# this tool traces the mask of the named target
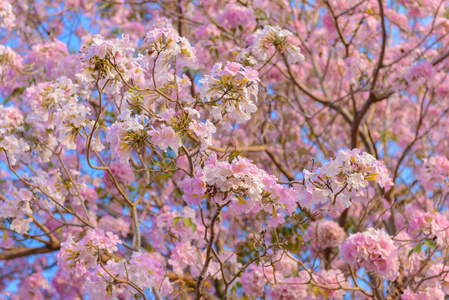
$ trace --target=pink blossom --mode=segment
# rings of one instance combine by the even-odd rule
[[[409,227],[409,231],[415,239],[418,238],[422,239],[424,238],[433,240],[434,238],[438,245],[442,246],[446,245],[448,241],[449,225],[449,220],[444,216],[439,213],[435,212],[429,212],[427,213],[421,213],[414,217],[410,222]]]
[[[342,300],[346,294],[345,290],[338,288],[349,286],[349,282],[345,280],[344,274],[339,271],[333,270],[320,270],[315,277],[317,283],[333,289],[324,289],[320,288],[318,294],[315,299],[318,300]]]
[[[240,279],[243,288],[243,292],[244,292],[246,296],[255,298],[263,296],[265,291],[265,286],[267,282],[266,278],[271,281],[273,280],[273,270],[271,267],[255,266],[251,266],[251,268],[247,268],[243,273]]]
[[[282,282],[287,282],[290,284],[284,284],[280,283],[269,287],[268,294],[273,300],[289,300],[302,299],[306,299],[307,295],[307,283],[310,279],[309,274],[303,270],[299,272],[298,277],[295,277],[287,279],[283,279]]]
[[[343,228],[339,226],[336,222],[324,219],[312,222],[307,229],[310,240],[314,247],[313,249],[325,249],[331,247],[338,247],[343,241],[345,237],[345,233]]]
[[[356,265],[369,271],[376,272],[377,275],[386,280],[394,280],[398,275],[399,263],[397,249],[391,237],[382,230],[376,230],[373,228],[369,228],[368,230],[362,233],[351,234],[349,238],[344,243],[339,246],[343,256],[343,260],[347,263],[352,265]]]
[[[0,28],[8,28],[8,29],[14,26],[15,24],[16,17],[12,10],[12,6],[10,2],[5,0],[1,2],[0,3]]]
[[[443,300],[444,298],[444,294],[441,289],[442,288],[431,288],[429,287],[425,289],[420,291],[419,290],[416,294],[411,288],[407,288],[404,292],[404,293],[401,297],[402,300]]]
[[[115,179],[119,185],[128,186],[133,184],[135,180],[134,172],[132,168],[125,164],[118,162],[112,162],[109,167]],[[118,192],[114,184],[110,178],[107,171],[104,171],[103,180],[106,190],[114,193]]]
[[[147,132],[151,138],[151,142],[162,150],[166,152],[169,147],[174,151],[176,156],[177,156],[179,148],[181,147],[181,143],[182,137],[174,131],[171,126],[166,126],[159,129],[152,129]]]

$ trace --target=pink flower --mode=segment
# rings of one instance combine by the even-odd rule
[[[207,146],[212,145],[212,134],[216,132],[216,129],[214,125],[208,119],[205,123],[195,120],[193,120],[189,125],[189,129],[191,129],[200,140],[201,144],[201,151],[207,150]]]
[[[121,163],[129,164],[129,159],[136,142],[142,136],[144,127],[141,123],[146,118],[143,116],[137,116],[131,117],[131,110],[127,110],[119,116],[119,120],[111,125],[107,130],[107,138],[111,145],[111,151],[113,155],[119,159]]]
[[[393,280],[398,276],[399,264],[397,248],[390,236],[386,234],[384,230],[376,230],[373,228],[369,228],[368,230],[362,233],[351,234],[349,238],[340,246],[340,250],[343,255],[343,261],[349,264],[365,268],[369,271],[376,272],[377,275],[386,280]]]
[[[336,222],[330,220],[322,219],[317,221],[312,222],[307,229],[310,240],[314,247],[311,248],[315,251],[315,247],[317,249],[324,249],[332,247],[338,247],[343,241],[345,237],[345,233],[343,228],[339,226]]]
[[[112,162],[109,167],[114,177],[118,184],[126,187],[134,183],[135,179],[134,170],[127,165],[119,162]],[[104,171],[103,178],[103,182],[107,191],[117,193],[117,189],[112,181],[109,176],[107,171]]]
[[[277,178],[260,169],[249,160],[242,157],[238,157],[233,160],[231,164],[227,162],[217,160],[216,154],[212,154],[206,162],[203,169],[196,168],[196,175],[192,178],[188,178],[181,184],[184,189],[184,194],[183,199],[190,205],[192,204],[197,205],[204,198],[211,197],[218,203],[224,203],[230,200],[230,210],[238,214],[257,213],[263,209],[271,215],[269,226],[276,226],[286,221],[280,213],[292,214],[296,208],[296,193],[294,189],[284,187],[277,183]]]
[[[200,97],[209,101],[216,101],[220,100],[210,113],[217,119],[221,119],[223,111],[226,111],[232,119],[239,123],[247,122],[251,114],[258,110],[253,101],[257,101],[258,95],[258,82],[257,71],[253,71],[249,66],[243,69],[239,63],[231,62],[227,62],[223,70],[222,63],[215,63],[211,71],[211,75],[206,75],[200,80],[201,86],[200,93]]]
[[[442,185],[449,175],[449,160],[443,156],[437,155],[432,157],[429,159],[424,159],[423,165],[419,167],[416,173],[416,178],[421,181],[425,189],[429,190],[433,190],[437,188],[436,184]]]
[[[98,224],[98,228],[105,230],[109,230],[116,233],[121,235],[122,237],[126,237],[129,231],[130,227],[130,222],[127,220],[122,219],[124,218],[115,218],[109,215],[105,215],[107,216],[102,217],[99,222]]]
[[[226,5],[223,10],[219,15],[217,19],[220,24],[225,27],[230,28],[235,28],[241,25],[245,29],[251,31],[255,27],[256,23],[254,13],[251,9],[235,3],[231,3]]]
[[[167,151],[168,146],[174,151],[176,156],[178,155],[178,150],[181,146],[181,142],[182,138],[180,135],[175,132],[171,126],[166,126],[159,129],[152,129],[147,132],[151,138],[151,142],[162,150]]]
[[[254,266],[250,266],[252,267],[246,269],[242,275],[240,279],[243,288],[243,292],[244,292],[246,296],[255,298],[262,297],[265,291],[265,286],[267,283],[266,277],[272,282],[274,278],[273,277],[273,269],[270,267]]]
[[[415,293],[414,292],[410,287],[406,287],[408,288],[404,291],[404,293],[401,297],[402,300],[443,300],[444,298],[444,294],[441,289],[442,288],[434,288],[428,287]]]
[[[10,2],[5,0],[4,0],[0,2],[0,28],[8,28],[8,29],[14,26],[16,18],[12,10],[12,6]]]
[[[274,300],[287,300],[306,299],[307,295],[307,288],[308,288],[307,284],[310,278],[309,274],[303,270],[299,272],[298,277],[288,278],[289,279],[278,278],[283,282],[287,282],[290,284],[281,284],[279,283],[275,285],[270,285],[268,292],[268,295]]]
[[[406,80],[410,83],[414,82],[414,84],[422,82],[426,80],[430,80],[434,74],[433,66],[430,63],[426,62],[424,63],[418,64],[409,68],[406,73],[405,76]]]
[[[414,238],[427,239],[436,239],[437,245],[443,246],[447,244],[449,236],[449,220],[444,216],[437,212],[430,212],[426,213],[422,213],[416,216],[410,221],[409,228],[409,232]]]
[[[314,277],[317,283],[325,286],[331,289],[321,289],[320,287],[318,294],[315,299],[318,300],[342,300],[346,294],[345,290],[338,288],[349,286],[349,282],[345,280],[345,276],[342,272],[334,270],[320,270]]]
[[[336,158],[324,164],[313,173],[304,169],[305,188],[300,186],[299,200],[302,205],[307,208],[312,209],[314,204],[338,201],[343,206],[349,207],[351,203],[349,199],[357,192],[368,185],[368,181],[374,181],[387,190],[393,185],[393,181],[389,176],[388,171],[382,162],[378,161],[371,155],[365,152],[362,153],[359,149],[345,150],[338,150]]]

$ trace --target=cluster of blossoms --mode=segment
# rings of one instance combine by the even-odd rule
[[[257,265],[247,268],[240,279],[245,295],[249,297],[257,298],[262,297],[265,293],[265,286],[269,283],[268,296],[274,300],[290,300],[301,299],[320,300],[325,299],[342,300],[346,293],[341,287],[349,286],[349,282],[345,280],[345,276],[341,271],[331,270],[321,270],[311,276],[307,271],[303,270],[298,272],[298,268],[294,261],[284,256],[280,261],[275,264],[276,271],[270,266]],[[309,284],[311,281],[324,287],[313,286]]]
[[[31,218],[24,218],[25,214],[33,214],[30,203],[34,195],[28,190],[22,188],[18,190],[12,186],[10,193],[13,199],[0,198],[0,220],[5,220],[11,217],[12,221],[10,227],[11,229],[20,234],[27,233],[30,228]]]
[[[412,240],[409,234],[403,231],[398,234],[395,237],[396,244],[398,249],[397,251],[401,266],[403,270],[403,274],[407,276],[414,274],[418,271],[426,257],[423,251],[419,252],[413,251],[413,244],[409,243]]]
[[[314,292],[315,297],[312,299],[316,300],[327,299],[338,300],[342,300],[346,293],[341,287],[345,287],[349,286],[349,282],[345,280],[345,275],[341,271],[335,270],[320,270],[314,277],[315,281],[319,284],[323,285],[329,288],[329,289],[318,288],[314,288],[313,292]]]
[[[127,261],[123,259],[117,262],[113,260],[109,260],[103,268],[97,268],[93,274],[86,279],[86,290],[89,295],[95,299],[110,299],[111,295],[115,299],[131,298],[137,292],[134,285],[142,291],[156,287],[160,290],[161,296],[166,297],[173,293],[173,288],[168,279],[165,278],[164,261],[160,256],[154,253],[143,253],[133,252],[131,259]],[[132,282],[134,286],[124,284],[127,282]],[[122,281],[118,283],[117,279]]]
[[[45,209],[50,209],[54,208],[54,204],[57,203],[61,205],[66,201],[66,197],[69,193],[67,185],[64,185],[62,177],[60,172],[53,171],[51,172],[47,172],[41,169],[37,169],[35,174],[26,174],[22,177],[32,184],[32,186],[30,189],[37,197],[40,206]]]
[[[288,282],[288,284],[273,284],[274,282],[275,272],[271,266],[255,265],[250,268],[247,268],[240,279],[245,295],[249,297],[257,298],[262,297],[265,293],[265,287],[269,281],[271,284],[269,288],[268,293],[271,299],[279,300],[284,299],[292,300],[295,299],[306,299],[307,295],[307,283],[310,279],[309,274],[303,270],[298,273],[297,276],[293,276],[288,278],[283,274],[284,271],[281,267],[276,273],[276,278],[280,279],[284,282]]]
[[[148,50],[151,60],[168,69],[171,61],[176,60],[176,63],[180,63],[183,68],[185,66],[195,68],[197,64],[196,51],[185,37],[180,37],[174,28],[170,27],[166,27],[164,28],[156,28],[147,33],[145,41],[149,46]]]
[[[126,282],[131,282],[143,290],[162,285],[161,293],[166,297],[172,292],[172,288],[168,280],[164,280],[165,274],[163,259],[157,255],[146,253],[145,254],[134,252],[129,262],[124,259],[116,262],[109,257],[118,250],[117,245],[122,243],[116,235],[110,232],[105,234],[103,230],[88,230],[87,235],[77,242],[73,241],[73,236],[70,235],[65,242],[61,244],[61,249],[57,256],[59,268],[67,274],[90,274],[86,279],[86,289],[91,297],[99,297],[95,299],[104,299],[110,296],[117,296],[123,293],[127,294],[131,291],[129,286],[122,283]],[[105,259],[109,259],[106,265],[98,263]],[[117,285],[117,279],[121,280],[122,285]],[[88,270],[93,270],[92,274]],[[136,293],[135,289],[132,293]]]
[[[146,116],[140,115],[131,116],[131,111],[127,109],[123,113],[118,116],[118,121],[112,124],[107,131],[107,138],[110,143],[110,147],[112,155],[119,159],[121,163],[129,164],[129,159],[134,147],[141,145],[146,141],[147,137],[145,130],[146,124],[144,123],[147,118]]]
[[[166,152],[169,147],[174,151],[176,156],[178,154],[178,150],[181,145],[182,136],[176,133],[171,126],[162,126],[157,129],[153,128],[147,132],[151,139],[151,142],[162,150]]]
[[[399,262],[398,258],[397,247],[389,235],[382,230],[376,230],[370,227],[367,231],[350,235],[350,236],[344,243],[340,245],[340,250],[343,256],[343,261],[351,265],[356,265],[369,271],[374,272],[382,278],[386,280],[395,280],[399,273]]]
[[[75,269],[83,269],[85,273],[89,269],[96,269],[98,260],[103,256],[108,255],[118,250],[117,245],[122,243],[118,237],[109,231],[105,234],[103,230],[89,230],[86,235],[80,241],[75,242],[72,235],[70,235],[65,242],[61,244],[61,251],[57,254],[58,261],[58,265],[61,269],[66,270],[69,274],[75,272]]]
[[[225,6],[223,10],[218,16],[217,20],[223,26],[227,28],[235,28],[239,26],[246,32],[253,29],[257,24],[254,16],[254,12],[250,8],[239,5],[235,3],[230,3]]]
[[[76,77],[88,86],[98,80],[98,86],[105,87],[103,91],[113,95],[120,94],[120,90],[124,84],[122,78],[126,81],[132,79],[137,83],[143,81],[144,74],[140,66],[140,56],[134,58],[134,48],[129,45],[133,44],[129,41],[129,36],[123,35],[121,39],[106,39],[100,35],[94,35],[84,53],[84,60],[81,73],[76,74]]]
[[[176,115],[172,108],[162,114],[161,120],[163,123],[156,127],[155,123],[145,122],[148,118],[143,115],[136,115],[132,116],[132,111],[127,109],[118,117],[118,121],[114,123],[108,128],[107,137],[111,144],[111,149],[114,156],[120,159],[121,163],[128,163],[133,150],[143,145],[148,141],[160,149],[165,152],[170,148],[178,155],[178,151],[182,144],[182,140],[184,136],[193,133],[197,136],[201,145],[201,150],[205,150],[207,146],[212,144],[212,134],[216,131],[215,127],[210,121],[202,122],[198,120],[199,114],[195,109],[187,108]]]
[[[426,190],[433,190],[436,188],[435,184],[440,184],[440,185],[446,181],[449,175],[449,160],[443,156],[437,155],[432,157],[429,159],[425,159],[423,165],[418,169],[416,173],[416,177],[423,185]]]
[[[14,165],[17,157],[27,162],[46,162],[50,159],[51,153],[59,142],[66,149],[76,149],[76,139],[79,135],[84,133],[86,128],[91,123],[88,118],[91,109],[80,101],[77,94],[78,90],[78,85],[74,84],[69,78],[61,77],[54,81],[38,84],[27,88],[23,94],[24,102],[30,110],[24,119],[22,115],[14,106],[0,107],[0,113],[2,116],[2,129],[0,130],[3,135],[0,139],[0,148],[8,153],[11,164]]]
[[[15,106],[11,106],[5,107],[2,104],[0,107],[0,119],[1,117],[0,126],[0,145],[1,155],[4,155],[3,150],[9,155],[10,162],[13,166],[16,162],[16,156],[20,157],[24,156],[22,154],[30,150],[30,146],[24,139],[15,135],[16,130],[17,131],[23,130],[23,117],[21,113]]]
[[[444,246],[447,244],[449,237],[449,220],[443,215],[437,212],[429,212],[425,213],[422,213],[416,216],[410,221],[409,226],[409,231],[413,236],[414,239],[424,239],[433,240],[438,244],[436,245]]]
[[[330,248],[338,247],[343,241],[345,237],[345,233],[343,228],[337,223],[330,220],[322,219],[317,221],[312,222],[307,229],[309,237],[313,246],[313,250],[323,249]]]
[[[0,28],[10,28],[14,25],[16,18],[12,10],[12,6],[10,2],[6,0],[2,0],[0,4]]]
[[[405,290],[403,295],[401,295],[401,299],[404,300],[441,300],[445,299],[444,294],[441,289],[430,287],[426,287],[425,289],[421,289],[421,290],[415,293],[412,288],[408,288]]]
[[[304,186],[301,191],[299,198],[301,205],[307,208],[311,209],[313,204],[329,202],[329,199],[333,205],[338,202],[346,207],[351,205],[350,197],[352,193],[368,186],[368,181],[374,181],[387,190],[392,186],[392,181],[385,166],[371,155],[365,152],[362,153],[358,148],[351,150],[339,150],[336,158],[325,164],[312,173],[308,170],[304,170]]]
[[[0,83],[1,91],[2,95],[7,95],[7,93],[15,87],[20,84],[16,80],[19,74],[19,70],[23,67],[23,57],[19,55],[19,54],[8,46],[0,45]]]
[[[123,184],[124,186],[128,186],[132,184],[135,180],[135,176],[133,171],[128,165],[117,162],[112,162],[109,166],[109,168],[117,182]],[[106,190],[113,193],[118,192],[114,184],[108,175],[108,171],[105,171],[103,177],[103,181]]]
[[[196,246],[201,247],[205,245],[205,241],[202,239],[205,229],[201,221],[201,216],[193,209],[187,206],[183,208],[181,212],[173,212],[168,206],[164,206],[159,212],[152,224],[151,231],[154,247],[159,251],[163,251],[165,239],[175,236],[180,240],[178,241],[188,244],[193,244]]]
[[[258,97],[258,82],[259,84],[258,72],[250,67],[244,67],[240,64],[235,62],[227,62],[223,69],[222,63],[216,63],[211,71],[211,75],[206,75],[200,81],[201,84],[200,97],[207,100],[206,104],[211,104],[214,106],[211,112],[215,119],[222,120],[224,113],[228,113],[230,118],[238,123],[242,123],[249,120],[251,114],[257,111],[257,107],[254,103]]]
[[[195,278],[199,276],[202,268],[205,261],[205,256],[206,250],[202,253],[195,247],[188,243],[181,242],[177,244],[173,250],[170,258],[168,262],[173,268],[174,272],[178,274],[184,274],[187,269],[189,270],[191,275]],[[216,278],[221,278],[220,269],[219,263],[215,262],[211,262],[209,267],[207,271],[207,275]]]
[[[73,83],[71,79],[65,77],[61,77],[53,82],[42,83],[28,88],[25,92],[26,98],[26,102],[33,111],[27,117],[25,122],[42,126],[42,130],[49,129],[54,129],[57,140],[67,149],[76,149],[76,145],[75,140],[80,133],[90,122],[87,118],[90,114],[90,108],[78,100],[78,85]]]
[[[245,1],[143,1],[133,5],[125,1],[54,1],[0,0],[0,160],[0,294],[13,299],[209,299],[342,300],[346,298],[443,299],[449,296],[449,269],[447,261],[449,222],[447,179],[449,172],[447,129],[448,124],[449,10],[443,0],[352,1],[348,0],[312,1],[261,0]],[[304,171],[302,186],[297,178],[312,154],[328,162]],[[348,141],[367,150],[340,150]],[[398,37],[391,42],[385,39],[385,25]],[[395,171],[393,184],[386,167]],[[224,159],[213,154],[225,150]],[[417,165],[415,183],[411,171]],[[76,20],[91,20],[78,26]]]
[[[224,204],[230,201],[230,209],[238,214],[244,214],[257,213],[262,210],[273,216],[268,223],[272,226],[276,226],[286,220],[279,212],[285,212],[291,215],[295,210],[296,205],[295,198],[295,192],[293,188],[286,188],[277,183],[277,178],[260,169],[249,160],[242,157],[237,157],[230,163],[226,161],[218,161],[216,154],[212,154],[204,164],[204,168],[197,167],[195,176],[182,182],[182,186],[184,193],[183,199],[190,205],[199,205],[201,200],[210,197],[218,204]]]
[[[253,43],[251,48],[255,54],[258,59],[262,60],[266,60],[268,55],[267,53],[274,47],[278,51],[285,54],[287,59],[288,63],[293,64],[304,60],[304,56],[302,55],[299,47],[292,44],[288,41],[288,37],[292,37],[293,35],[290,31],[284,30],[277,26],[274,27],[266,25],[262,30],[257,30],[252,37],[253,39]]]

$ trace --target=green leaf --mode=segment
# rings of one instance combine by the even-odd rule
[[[192,222],[192,227],[193,233],[195,233],[197,229],[197,225],[193,223]]]
[[[421,252],[422,248],[423,243],[422,245],[422,243],[418,244],[413,248],[413,249],[409,251],[408,256],[409,257],[411,256],[413,252],[417,252],[417,253]]]
[[[436,244],[435,241],[431,240],[426,240],[425,243],[426,246],[432,249],[435,249],[436,248]]]
[[[192,224],[192,220],[189,218],[184,218],[184,222],[186,226],[186,227],[190,227]]]
[[[421,252],[422,248],[422,245],[424,244],[421,243],[417,245],[412,249],[416,252]]]
[[[175,219],[174,217],[173,223],[172,223],[174,227],[177,225],[182,218],[183,217],[176,217]]]

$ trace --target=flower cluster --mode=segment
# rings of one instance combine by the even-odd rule
[[[234,120],[238,123],[242,123],[248,121],[251,114],[257,111],[257,107],[254,103],[258,97],[258,72],[250,67],[244,67],[240,64],[235,62],[227,62],[223,69],[222,63],[216,63],[211,71],[211,75],[207,75],[199,81],[201,84],[200,97],[207,100],[206,104],[210,103],[214,106],[211,112],[215,119],[221,120],[224,113],[228,113],[230,118]]]
[[[412,288],[407,288],[404,292],[404,293],[401,297],[402,300],[418,300],[416,299],[423,300],[442,300],[446,298],[444,298],[444,294],[441,289],[442,288],[436,288],[428,287],[426,288],[421,290],[415,293]]]
[[[323,219],[316,221],[312,222],[307,229],[308,233],[311,243],[317,251],[319,248],[323,249],[337,247],[342,243],[345,237],[345,233],[343,228],[338,225],[340,224],[330,220]]]
[[[420,252],[412,251],[413,248],[411,243],[411,238],[408,233],[403,231],[396,235],[395,239],[398,250],[398,255],[403,272],[404,275],[408,276],[417,272],[422,264],[421,262],[425,260],[425,255],[423,251]]]
[[[274,271],[271,266],[267,267],[260,265],[258,266],[253,266],[245,270],[240,279],[245,295],[249,297],[256,298],[263,297],[265,292],[265,285],[270,282],[268,293],[269,299],[283,300],[306,299],[308,294],[307,292],[308,286],[307,284],[310,280],[310,275],[304,270],[298,272],[297,276],[286,278],[276,270],[276,278],[284,283],[273,284],[275,281]]]
[[[0,2],[0,28],[10,28],[14,25],[16,18],[12,10],[12,6],[10,2],[6,0]]]
[[[119,185],[128,186],[132,184],[135,180],[134,171],[128,165],[118,162],[114,162],[109,165],[109,168],[114,176],[115,179]],[[107,171],[105,171],[103,177],[103,181],[106,190],[113,193],[118,192],[114,184],[110,178]]]
[[[297,46],[293,45],[287,41],[287,38],[293,36],[291,32],[287,30],[283,30],[277,26],[274,27],[266,25],[262,30],[258,30],[254,33],[253,42],[252,48],[255,49],[259,59],[263,60],[267,60],[267,51],[273,47],[281,53],[285,53],[288,63],[292,64],[304,60],[304,57],[301,53],[301,49]]]
[[[416,177],[423,185],[426,190],[433,190],[436,188],[435,184],[440,184],[440,185],[446,181],[449,175],[449,161],[445,156],[436,155],[429,159],[425,159],[423,164],[416,173]]]
[[[92,297],[96,299],[109,299],[112,295],[114,299],[125,298],[132,298],[131,295],[137,292],[134,285],[142,291],[155,287],[160,288],[161,296],[166,297],[172,293],[173,288],[165,276],[165,270],[163,264],[163,259],[157,254],[144,253],[133,252],[129,262],[124,259],[117,262],[110,260],[101,268],[97,268],[93,274],[86,279],[86,292]],[[132,282],[134,286],[127,285],[126,282]],[[118,278],[121,282],[117,282]]]
[[[159,60],[164,66],[168,67],[171,60],[176,59],[185,66],[187,66],[195,68],[195,64],[197,63],[196,52],[187,39],[179,36],[175,29],[171,27],[167,27],[163,28],[156,28],[147,33],[146,36],[145,42],[150,45],[149,48],[148,53],[154,61]]]
[[[84,47],[85,49],[82,53],[82,57],[83,61],[80,72],[76,74],[76,78],[79,79],[87,90],[93,82],[97,87],[101,87],[102,92],[112,95],[119,95],[124,90],[123,87],[128,87],[127,82],[131,81],[135,84],[144,84],[145,80],[145,75],[141,63],[142,58],[141,55],[134,56],[135,51],[127,35],[122,35],[121,39],[106,39],[98,34],[91,37]],[[124,100],[128,100],[130,95],[125,95]]]
[[[316,296],[315,300],[327,299],[338,300],[342,300],[346,293],[343,289],[338,289],[341,287],[349,286],[349,282],[345,280],[345,276],[342,272],[335,270],[320,270],[314,278],[317,283],[325,286],[330,289],[320,288],[313,289]]]
[[[197,277],[201,274],[202,265],[205,259],[205,255],[199,252],[200,251],[189,243],[182,242],[177,244],[173,250],[170,258],[167,262],[172,266],[175,273],[180,274],[184,274],[187,267],[193,277]],[[222,277],[219,271],[220,267],[217,262],[211,262],[207,271],[207,275],[218,278]]]
[[[382,230],[375,230],[374,228],[370,228],[366,231],[361,233],[351,234],[349,238],[344,243],[340,245],[340,250],[343,255],[343,261],[351,265],[355,264],[359,267],[364,268],[368,271],[374,272],[382,278],[386,280],[393,280],[398,276],[399,264],[397,248],[390,236]]]
[[[257,24],[255,18],[254,13],[252,9],[244,6],[239,5],[235,3],[230,3],[223,8],[223,12],[219,15],[217,20],[225,27],[230,28],[235,28],[241,26],[242,30],[250,30],[254,28]]]
[[[131,111],[127,109],[123,113],[118,116],[118,121],[112,124],[107,130],[107,138],[111,145],[111,151],[114,156],[118,158],[121,163],[129,164],[129,159],[134,148],[144,143],[147,138],[143,124],[146,118],[145,116],[137,115],[131,117]]]
[[[97,266],[97,261],[103,256],[118,250],[117,245],[122,243],[117,236],[110,232],[105,234],[103,230],[89,230],[86,235],[77,243],[73,240],[73,236],[70,235],[65,242],[61,244],[61,249],[57,255],[58,261],[58,266],[69,273],[74,272],[75,268],[78,272],[82,268],[82,273],[86,273],[88,269],[95,269]]]
[[[385,166],[371,155],[365,152],[362,153],[359,149],[351,150],[339,150],[336,158],[324,164],[313,173],[304,169],[304,182],[305,186],[300,193],[300,202],[303,206],[311,209],[313,204],[324,203],[330,200],[334,205],[337,200],[347,208],[351,205],[350,197],[352,193],[368,186],[368,181],[373,181],[388,190],[393,183]]]
[[[20,234],[27,233],[30,228],[31,218],[24,218],[25,214],[32,214],[33,212],[30,205],[33,195],[29,190],[22,188],[17,190],[13,187],[9,194],[12,195],[12,199],[5,198],[0,200],[0,219],[4,219],[11,218],[12,220],[10,225],[10,229]]]
[[[123,218],[116,218],[109,215],[105,215],[99,220],[98,224],[98,228],[105,230],[108,230],[121,235],[122,237],[126,237],[129,231],[130,227],[130,222],[127,220]]]
[[[240,279],[245,295],[255,297],[253,298],[263,297],[265,290],[265,286],[267,283],[267,277],[272,283],[273,279],[273,270],[271,267],[265,268],[262,266],[252,266],[251,268],[247,268],[242,275]]]
[[[230,163],[223,161],[218,161],[216,155],[212,153],[202,169],[196,168],[196,175],[192,178],[187,179],[181,183],[184,193],[183,199],[190,205],[198,205],[203,198],[210,197],[217,203],[222,204],[231,201],[230,209],[239,214],[257,213],[262,210],[264,210],[271,215],[270,226],[276,226],[284,221],[283,216],[278,212],[285,212],[291,215],[295,210],[295,193],[294,189],[284,187],[277,183],[277,178],[260,169],[249,160],[242,157],[237,157]]]
[[[410,222],[409,227],[409,231],[413,236],[415,238],[435,240],[438,245],[443,246],[447,244],[449,237],[449,220],[444,216],[439,213],[435,212],[428,212],[426,213],[422,213],[414,217]]]
[[[25,92],[26,97],[25,101],[32,109],[32,113],[28,115],[25,122],[41,124],[42,129],[54,129],[56,134],[57,140],[68,149],[76,149],[76,138],[85,126],[91,123],[87,118],[90,114],[90,108],[79,101],[78,90],[78,85],[73,83],[71,79],[64,77],[60,77],[53,82],[43,83],[28,88]]]
[[[206,150],[208,146],[212,145],[212,134],[216,132],[216,129],[214,125],[208,120],[204,123],[197,120],[192,120],[189,125],[189,129],[192,130],[199,139],[201,144],[201,151],[202,151]]]
[[[162,150],[166,151],[168,147],[174,151],[176,156],[178,154],[178,150],[181,146],[182,135],[177,134],[171,126],[164,126],[164,125],[157,129],[153,128],[147,132],[151,139],[151,143],[152,143]]]

